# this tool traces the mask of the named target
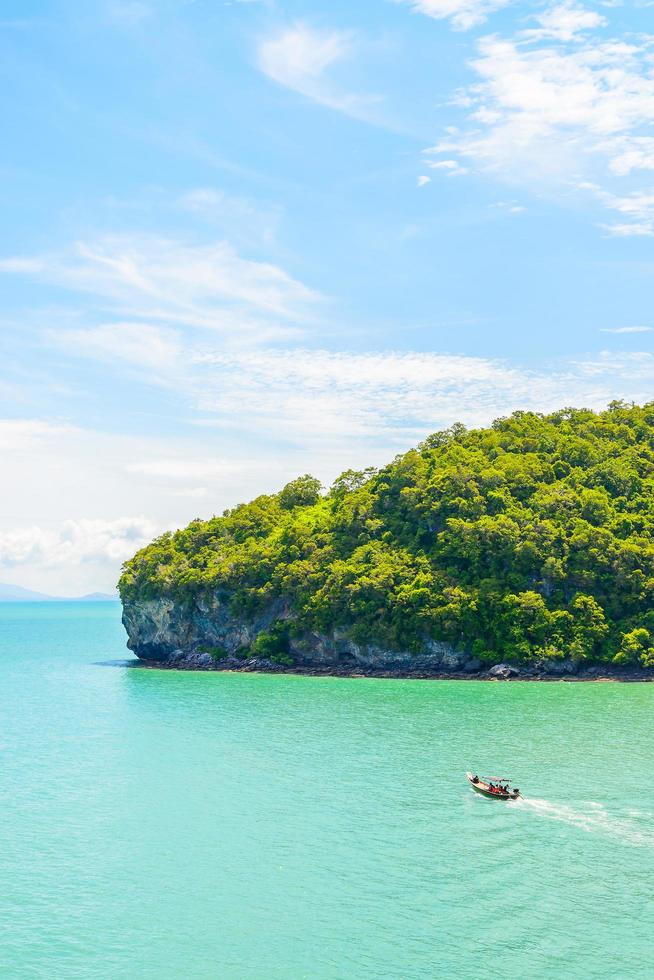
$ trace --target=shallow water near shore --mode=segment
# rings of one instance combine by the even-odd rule
[[[654,969],[651,947],[654,887],[654,685],[347,679],[124,669],[125,638],[118,605],[105,603],[9,604],[0,604],[0,737],[1,831],[0,976],[10,978],[288,978],[561,977],[650,977]],[[465,770],[513,777],[527,799],[508,803],[481,798],[465,783]]]

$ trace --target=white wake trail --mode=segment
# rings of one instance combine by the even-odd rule
[[[530,812],[535,815],[569,824],[589,833],[602,833],[636,846],[654,847],[654,831],[647,828],[654,823],[650,814],[633,814],[631,818],[618,817],[607,812],[603,804],[591,801],[587,805],[589,809],[577,809],[566,804],[556,803],[544,799],[522,798],[510,804],[520,812]],[[642,824],[635,818],[640,817]]]

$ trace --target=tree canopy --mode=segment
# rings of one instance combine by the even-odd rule
[[[520,411],[485,428],[467,431],[460,423],[434,435],[381,470],[345,471],[325,494],[317,480],[305,474],[275,494],[264,495],[208,520],[195,520],[182,530],[162,535],[125,564],[119,586],[123,602],[166,596],[185,603],[207,593],[220,595],[236,615],[247,617],[283,598],[294,613],[292,629],[326,631],[338,626],[356,641],[418,652],[428,639],[443,640],[490,660],[499,657],[523,661],[571,656],[578,660],[654,665],[654,402],[641,407],[615,402],[604,412],[567,408],[549,415]]]

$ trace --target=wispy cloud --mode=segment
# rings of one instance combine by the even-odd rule
[[[199,187],[188,190],[180,196],[176,203],[178,208],[201,220],[211,227],[219,229],[228,240],[247,246],[269,246],[275,241],[277,230],[282,214],[282,209],[277,206],[264,206],[249,199],[227,194],[222,190],[214,187]]]
[[[70,250],[32,258],[12,257],[0,261],[0,272],[29,275],[61,287],[90,295],[101,308],[111,308],[123,317],[206,328],[234,337],[252,335],[261,340],[289,336],[315,309],[319,295],[274,264],[244,258],[227,242],[204,245],[192,245],[160,236],[108,236],[89,242],[79,242]]]
[[[355,49],[355,36],[351,31],[319,30],[302,23],[298,23],[260,42],[257,52],[257,63],[260,70],[275,82],[325,106],[354,117],[370,121],[372,117],[372,110],[380,101],[380,97],[375,95],[355,94],[342,91],[330,76],[329,70],[351,57]]]
[[[635,193],[625,196],[621,196],[598,190],[597,194],[607,208],[618,212],[629,220],[601,225],[609,234],[620,237],[639,236],[654,236],[654,193]]]
[[[429,168],[440,172],[446,176],[461,176],[468,173],[468,169],[462,166],[457,160],[451,159],[440,159],[436,160],[428,160],[427,165]]]
[[[178,333],[170,329],[143,323],[116,322],[85,329],[66,329],[46,331],[45,337],[55,344],[74,351],[78,355],[88,356],[101,361],[123,362],[138,368],[144,368],[154,372],[163,372],[168,376],[180,362],[181,345]]]
[[[409,4],[415,12],[424,14],[434,19],[443,20],[447,19],[456,30],[467,30],[484,22],[490,14],[508,5],[513,0],[397,0],[400,2]]]
[[[336,352],[298,349],[276,350],[271,349],[227,354],[222,351],[197,355],[188,378],[189,394],[204,425],[235,427],[253,433],[274,432],[276,437],[306,448],[307,444],[339,444],[343,452],[358,442],[360,454],[366,446],[403,447],[451,420],[454,405],[456,417],[467,423],[481,424],[516,408],[551,409],[568,402],[600,407],[618,395],[639,399],[648,397],[654,360],[653,354],[601,354],[583,361],[552,365],[549,370],[533,371],[486,358],[417,352]]]
[[[624,326],[612,328],[602,328],[602,332],[617,334],[639,334],[651,332],[654,328],[647,326],[640,326]]]
[[[450,129],[441,140],[426,152],[425,161],[447,172],[453,162],[548,192],[558,189],[567,196],[593,186],[603,206],[627,215],[628,219],[608,228],[614,234],[651,234],[654,228],[654,196],[644,188],[631,186],[621,193],[615,180],[654,169],[654,138],[649,133],[654,113],[654,74],[652,70],[652,39],[646,36],[606,37],[607,17],[579,4],[567,3],[550,6],[537,16],[538,27],[520,30],[512,36],[485,35],[477,43],[477,55],[470,63],[477,80],[455,98],[468,117],[465,125]]]
[[[215,427],[250,438],[270,437],[305,450],[311,445],[338,445],[343,453],[358,444],[360,455],[378,444],[398,450],[452,419],[452,414],[466,423],[481,424],[516,408],[551,409],[570,402],[599,408],[618,395],[644,401],[649,397],[654,355],[647,352],[600,354],[581,361],[564,361],[537,372],[497,359],[431,352],[401,351],[335,351],[289,347],[212,348],[151,327],[141,335],[139,325],[121,324],[84,332],[70,331],[55,336],[59,346],[67,345],[71,356],[95,357],[122,375],[137,370],[146,381],[167,386],[181,399],[189,422],[201,427]],[[158,459],[155,463],[140,460],[131,466],[131,472],[173,478],[184,473],[196,484],[228,473],[229,465],[225,458],[201,462]],[[648,333],[647,327],[616,327],[607,333]]]
[[[526,209],[523,205],[520,205],[510,201],[498,201],[488,206],[491,208],[503,212],[516,215],[524,213]]]

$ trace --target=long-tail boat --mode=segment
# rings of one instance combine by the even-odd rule
[[[514,800],[521,797],[520,791],[517,787],[511,788],[509,779],[504,777],[488,777],[487,781],[474,774],[467,772],[466,776],[475,791],[485,796],[493,799],[510,800]]]

